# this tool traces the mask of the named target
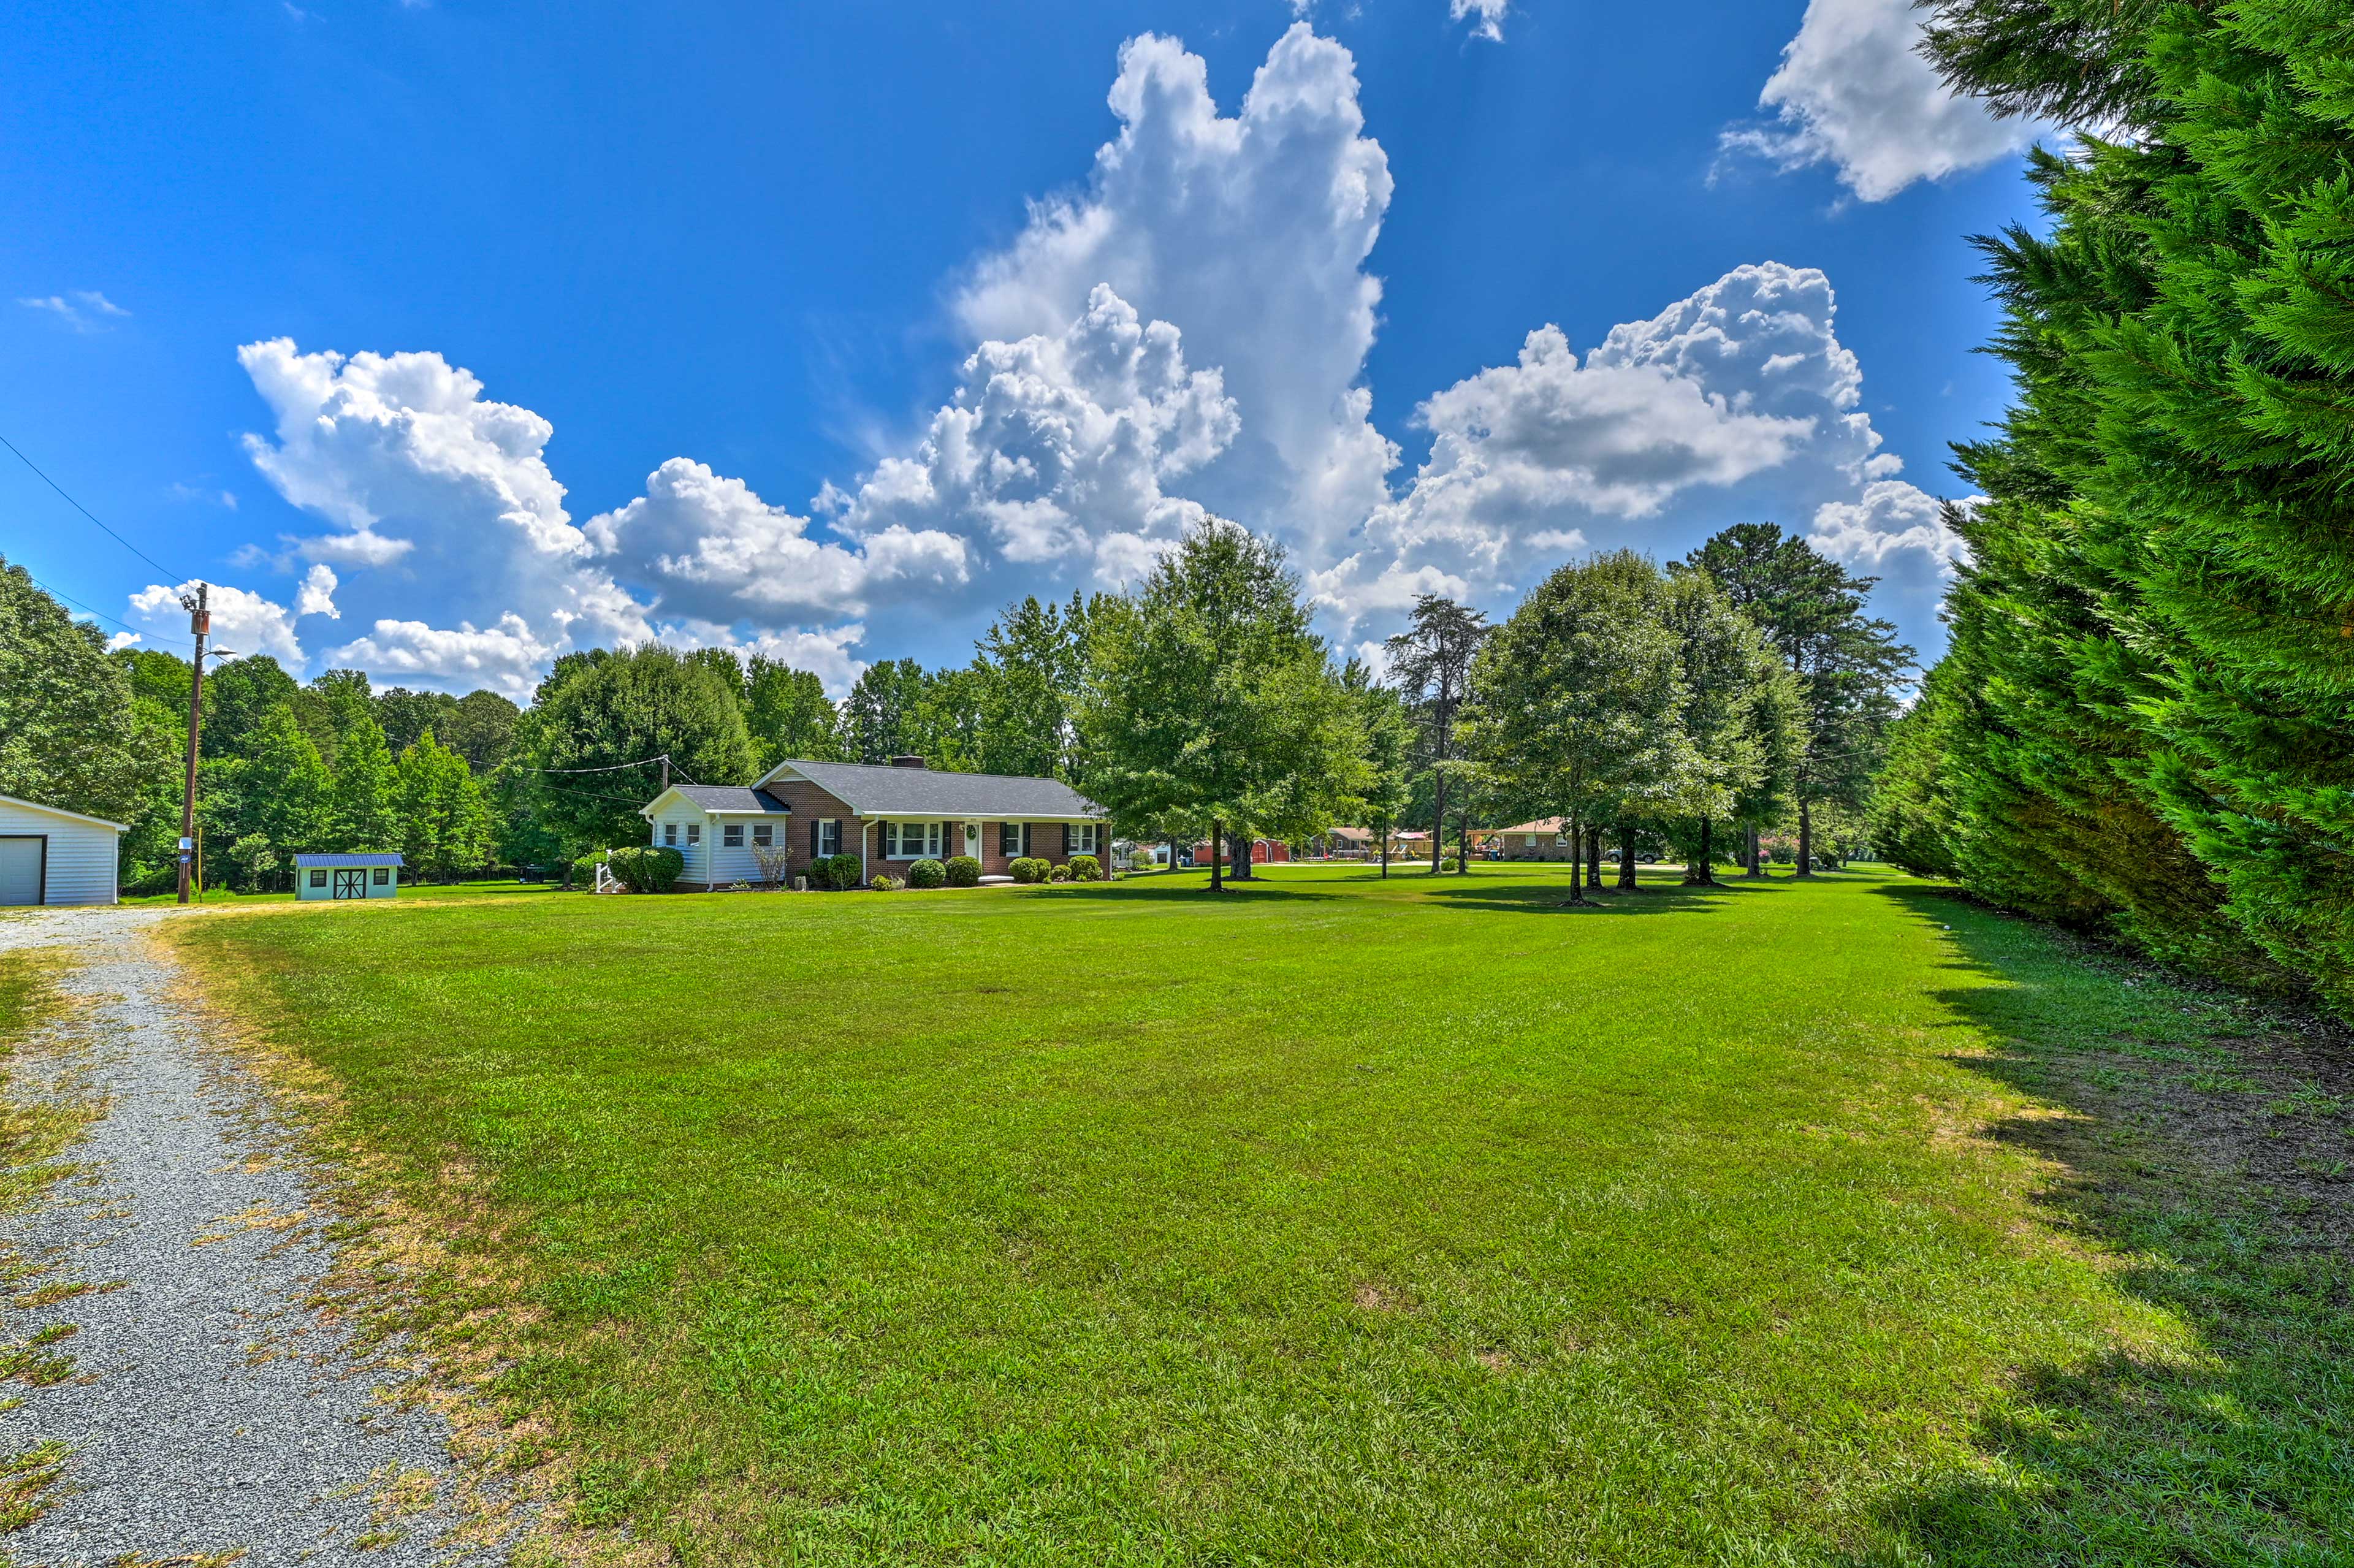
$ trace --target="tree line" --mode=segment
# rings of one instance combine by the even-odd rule
[[[1863,608],[1870,585],[1769,524],[1734,526],[1667,568],[1623,551],[1562,567],[1500,625],[1445,598],[1423,597],[1378,672],[1328,647],[1278,545],[1228,522],[1191,530],[1134,592],[1007,606],[962,666],[928,670],[908,659],[870,665],[838,704],[815,673],[762,656],[652,645],[557,658],[525,708],[501,696],[376,689],[364,673],[334,669],[302,683],[266,656],[228,661],[206,680],[198,801],[207,885],[257,890],[286,885],[297,852],[398,849],[427,878],[504,866],[561,868],[586,852],[638,842],[659,781],[746,784],[785,758],[877,762],[914,753],[937,768],[1062,778],[1104,805],[1129,838],[1226,843],[1234,874],[1247,877],[1254,837],[1302,841],[1340,821],[1390,833],[1408,821],[1428,826],[1435,871],[1452,825],[1458,870],[1472,827],[1560,815],[1580,848],[1576,882],[1598,881],[1605,841],[1615,846],[1628,886],[1637,854],[1679,853],[1700,882],[1723,860],[1758,867],[1758,840],[1795,821],[1800,868],[1815,863],[1820,813],[1852,817],[1910,655]],[[162,650],[114,651],[14,567],[0,571],[0,790],[129,822],[122,863],[127,889],[158,891],[172,880],[190,666]]]
[[[1949,516],[1973,556],[1947,599],[1952,646],[1896,730],[1872,810],[1876,836],[1905,865],[1961,882],[1991,903],[2091,930],[2238,982],[2316,993],[2342,1011],[2354,1006],[2354,132],[2344,85],[2354,30],[2342,5],[2255,0],[2222,6],[2112,5],[2105,0],[1972,0],[1935,16],[1929,45],[1949,82],[1998,110],[2099,128],[2074,154],[2039,153],[2031,169],[2050,229],[2016,228],[1978,240],[2004,322],[1990,349],[2012,367],[2014,404],[1989,438],[1958,448],[1958,466],[1985,499]]]

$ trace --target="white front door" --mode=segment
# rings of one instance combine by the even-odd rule
[[[962,825],[963,853],[977,860],[981,856],[982,825],[975,821],[966,821]]]

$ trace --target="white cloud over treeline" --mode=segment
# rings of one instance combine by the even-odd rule
[[[270,419],[246,445],[260,475],[317,525],[248,557],[289,581],[280,601],[238,588],[230,619],[251,643],[292,663],[352,664],[402,679],[527,694],[550,660],[570,649],[649,640],[756,649],[815,667],[838,692],[854,678],[871,634],[907,618],[958,619],[1024,592],[1060,593],[1132,581],[1190,522],[1216,514],[1272,532],[1292,550],[1336,641],[1354,647],[1390,630],[1418,591],[1469,595],[1498,609],[1575,551],[1624,545],[1675,555],[1723,524],[1766,516],[1812,531],[1826,548],[1933,599],[1959,553],[1933,498],[1903,481],[1861,405],[1862,368],[1838,339],[1833,284],[1822,272],[1764,260],[1708,281],[1581,350],[1559,325],[1533,322],[1516,356],[1426,395],[1413,418],[1428,453],[1405,472],[1399,445],[1373,426],[1365,366],[1379,327],[1384,288],[1367,267],[1393,196],[1387,156],[1365,130],[1352,57],[1301,23],[1278,39],[1232,114],[1220,112],[1203,60],[1172,39],[1146,34],[1123,47],[1108,101],[1119,126],[1079,187],[1034,207],[1019,236],[954,279],[948,307],[967,347],[949,396],[880,460],[794,507],[688,454],[660,461],[637,493],[578,521],[551,459],[554,426],[435,352],[356,353],[265,339],[238,351]],[[162,630],[175,591],[156,585],[132,600]]]

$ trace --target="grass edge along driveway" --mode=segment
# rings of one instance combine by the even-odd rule
[[[2345,1529],[2341,1282],[2183,1293],[2273,1255],[2265,1225],[2211,1170],[2171,1179],[2164,1095],[2145,1135],[2076,1092],[2092,1055],[2194,1069],[2257,1038],[2244,1009],[2133,974],[1899,878],[1857,875],[1695,892],[1659,883],[1595,910],[1564,909],[1555,871],[1497,866],[1443,880],[1300,866],[1220,902],[1175,877],[1022,893],[630,899],[565,897],[298,911],[180,926],[175,938],[256,1027],[339,1086],[323,1132],[425,1212],[444,1203],[518,1351],[494,1389],[504,1413],[570,1461],[565,1494],[580,1521],[627,1527],[688,1562],[1336,1563],[1837,1561],[2325,1561]],[[2328,1352],[2291,1362],[2235,1351],[2237,1332],[2266,1341],[2285,1311]],[[484,1288],[427,1296],[418,1327],[441,1332],[485,1305]],[[2255,1238],[2213,1255],[2164,1226],[2188,1213]]]

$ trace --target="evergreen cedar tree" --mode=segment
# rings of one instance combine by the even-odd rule
[[[1432,782],[1432,871],[1435,875],[1441,867],[1450,765],[1461,758],[1456,722],[1469,696],[1472,663],[1490,630],[1483,613],[1441,596],[1424,594],[1416,597],[1407,630],[1385,641],[1389,672],[1418,723],[1424,757]]]
[[[1246,846],[1256,828],[1287,839],[1319,831],[1358,795],[1366,771],[1355,704],[1334,670],[1278,546],[1230,523],[1210,520],[1193,527],[1160,561],[1130,600],[1108,602],[1094,631],[1092,671],[1078,727],[1090,758],[1086,790],[1120,820],[1206,823],[1214,838]],[[1223,888],[1222,868],[1213,856],[1212,890]],[[1247,865],[1246,851],[1235,852],[1237,871]]]
[[[2042,238],[2021,227],[1979,241],[2005,321],[1992,349],[2013,367],[2017,400],[1995,436],[1958,449],[1958,468],[1986,499],[1950,516],[1973,553],[1948,599],[1952,649],[1898,730],[1872,805],[1876,837],[1915,869],[1955,876],[1992,903],[2107,932],[2156,955],[2248,982],[2314,991],[2342,1013],[2354,1004],[2354,11],[2317,0],[2250,0],[2208,8],[2107,0],[1976,0],[1935,11],[1928,48],[1949,81],[2005,112],[2050,115],[2088,129],[2081,155],[2037,154],[2031,170],[2052,228]]]

